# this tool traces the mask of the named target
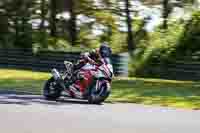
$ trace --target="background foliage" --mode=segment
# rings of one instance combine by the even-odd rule
[[[136,75],[144,72],[144,69],[148,67],[148,65],[155,61],[165,62],[169,60],[174,60],[180,57],[189,56],[195,53],[198,53],[200,48],[200,12],[196,7],[196,0],[177,1],[165,0],[161,1],[161,0],[152,1],[144,0],[142,1],[145,6],[150,8],[156,5],[160,8],[162,22],[153,31],[148,32],[145,28],[148,23],[148,16],[145,17],[140,14],[140,9],[133,5],[133,1],[129,0],[79,0],[78,2],[74,0],[22,0],[0,0],[0,48],[17,48],[39,50],[43,49],[47,50],[80,51],[98,47],[103,42],[107,41],[115,53],[128,52],[132,56],[130,62],[130,75]],[[175,7],[183,8],[186,13],[194,12],[191,18],[187,19],[175,19],[169,18]]]
[[[134,75],[139,75],[144,74],[145,67],[146,68],[150,67],[151,63],[153,62],[157,62],[166,63],[169,61],[174,61],[181,58],[183,59],[185,57],[190,58],[194,55],[200,51],[200,28],[199,30],[200,24],[200,11],[196,11],[188,21],[175,21],[169,22],[169,28],[166,30],[160,29],[159,27],[153,32],[149,34],[148,35],[148,39],[145,39],[138,43],[137,49],[135,51],[135,55],[132,59],[132,62],[130,66],[131,70],[131,74]]]

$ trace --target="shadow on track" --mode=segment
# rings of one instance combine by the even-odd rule
[[[43,96],[39,95],[33,95],[29,93],[20,92],[12,91],[0,91],[0,104],[9,104],[26,105],[30,105],[34,103],[38,104],[49,105],[57,105],[55,106],[70,104],[68,105],[73,104],[88,104],[87,101],[78,100],[63,98],[63,97],[59,99],[56,101],[51,101],[45,100]]]

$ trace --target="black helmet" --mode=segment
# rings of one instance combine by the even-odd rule
[[[112,55],[112,51],[110,47],[105,43],[103,43],[100,47],[99,51],[101,56],[101,57],[106,58],[111,56]]]

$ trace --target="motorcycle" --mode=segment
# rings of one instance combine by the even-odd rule
[[[109,59],[106,59],[108,63],[103,63],[103,64],[99,66],[92,64],[88,63],[79,70],[78,71],[74,71],[74,65],[73,63],[68,61],[64,61],[65,69],[64,71],[58,71],[56,68],[52,69],[51,74],[52,72],[52,77],[46,81],[46,82],[43,89],[43,93],[44,97],[48,100],[56,100],[60,97],[63,96],[76,99],[88,100],[88,103],[93,104],[99,104],[105,101],[108,97],[110,93],[111,89],[111,85],[113,73],[113,69],[112,64],[111,64]]]

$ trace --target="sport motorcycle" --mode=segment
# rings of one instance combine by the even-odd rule
[[[111,91],[111,85],[113,74],[113,68],[109,58],[105,59],[104,59],[106,63],[102,63],[101,65],[96,65],[89,63],[85,64],[80,70],[74,70],[74,65],[73,63],[68,61],[64,61],[64,66],[65,66],[64,70],[59,70],[55,69],[55,68],[51,70],[52,77],[46,81],[46,82],[43,89],[43,93],[44,97],[48,100],[56,100],[63,96],[71,98],[78,99],[86,100],[91,104],[99,104],[105,101],[108,97]]]

